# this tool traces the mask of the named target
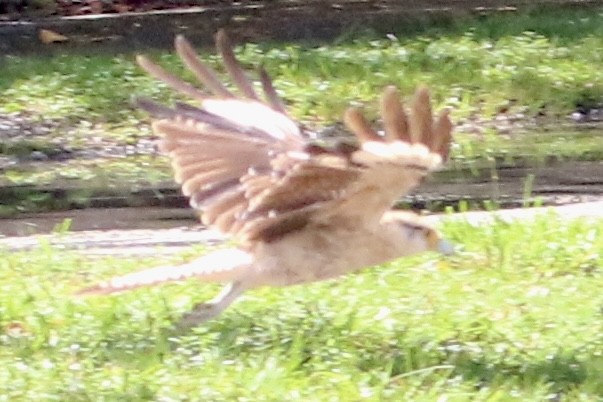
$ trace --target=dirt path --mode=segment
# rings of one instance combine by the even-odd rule
[[[449,220],[465,220],[475,225],[487,224],[498,218],[507,221],[533,219],[534,217],[554,211],[564,218],[569,219],[588,218],[603,219],[603,201],[598,201],[594,202],[590,202],[571,204],[555,207],[518,208],[503,210],[493,212],[483,211],[468,212],[449,215],[433,215],[426,217],[427,220],[436,223]]]
[[[0,238],[0,248],[4,248],[10,251],[25,251],[36,247],[41,244],[49,244],[63,249],[81,251],[85,252],[87,256],[125,256],[148,257],[162,255],[169,255],[183,251],[191,246],[201,244],[212,245],[222,243],[226,239],[215,231],[205,229],[202,225],[179,226],[181,227],[129,230],[97,230],[56,234]],[[497,217],[508,221],[532,219],[536,216],[555,210],[559,215],[568,219],[587,218],[603,219],[603,201],[573,204],[557,207],[525,208],[510,209],[493,212],[471,212],[448,215],[432,215],[425,218],[434,224],[446,220],[466,220],[474,224],[487,224]]]

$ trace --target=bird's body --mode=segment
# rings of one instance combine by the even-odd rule
[[[420,221],[419,217],[411,213],[390,211],[391,205],[402,195],[416,186],[448,156],[451,126],[446,112],[433,120],[428,91],[418,89],[409,116],[404,110],[395,89],[389,86],[384,93],[381,105],[385,135],[376,134],[357,109],[349,109],[345,116],[345,122],[358,138],[361,144],[338,143],[331,146],[314,144],[307,139],[303,130],[289,118],[266,73],[260,70],[261,83],[267,100],[262,102],[236,61],[224,33],[218,33],[218,46],[227,70],[243,96],[238,98],[218,81],[214,72],[199,61],[186,41],[177,37],[176,47],[184,62],[215,96],[209,97],[143,58],[138,61],[145,70],[174,88],[199,100],[200,108],[178,103],[174,110],[144,100],[140,105],[157,117],[153,124],[154,131],[163,136],[159,147],[170,155],[177,180],[195,208],[200,210],[205,223],[235,237],[239,242],[238,248],[219,250],[181,266],[154,268],[116,278],[84,290],[85,294],[111,293],[171,281],[194,277],[207,282],[226,282],[228,286],[212,301],[199,305],[183,319],[185,324],[192,325],[217,315],[244,291],[261,286],[286,286],[329,279],[405,256],[429,250],[449,251],[437,232]]]
[[[254,267],[250,271],[247,282],[256,286],[285,286],[330,279],[368,267],[384,263],[427,248],[438,249],[436,244],[428,245],[415,227],[409,225],[407,229],[400,230],[397,223],[387,222],[371,228],[366,227],[355,222],[312,226],[272,243],[258,243],[253,251],[254,259]]]

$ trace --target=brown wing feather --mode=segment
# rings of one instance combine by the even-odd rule
[[[254,89],[252,84],[246,76],[244,71],[239,64],[234,54],[229,38],[223,30],[220,30],[216,35],[216,46],[224,61],[224,65],[232,79],[244,96],[251,99],[258,100],[258,97]]]
[[[260,78],[267,103],[262,103],[235,57],[225,33],[218,32],[217,47],[223,58],[227,72],[245,99],[238,98],[220,83],[214,71],[198,60],[189,44],[181,37],[176,38],[176,48],[185,63],[208,89],[221,99],[211,98],[143,58],[139,60],[146,70],[172,87],[201,101],[201,108],[177,104],[175,110],[141,100],[140,106],[159,117],[153,124],[154,130],[163,136],[159,148],[171,156],[176,180],[182,185],[183,193],[190,196],[192,206],[201,209],[203,222],[249,241],[274,241],[313,222],[336,219],[359,219],[368,222],[378,222],[382,215],[399,196],[415,187],[425,175],[448,156],[452,127],[446,111],[433,121],[428,90],[417,90],[409,115],[404,109],[396,89],[389,86],[384,92],[381,105],[385,136],[378,135],[358,109],[350,109],[344,116],[345,122],[358,138],[360,145],[340,143],[328,147],[307,143],[298,125],[287,117],[285,109],[265,71],[260,70]]]
[[[224,97],[234,97],[234,95],[221,83],[214,70],[203,63],[198,59],[194,50],[188,41],[183,36],[178,35],[175,40],[175,47],[178,54],[185,64],[194,75],[200,81],[213,93],[217,96]]]
[[[341,197],[326,208],[317,219],[328,220],[361,220],[366,225],[376,224],[396,200],[416,187],[430,171],[434,170],[448,157],[451,140],[452,125],[447,112],[443,112],[434,126],[429,91],[420,87],[415,94],[410,113],[408,115],[398,98],[398,92],[389,86],[384,92],[381,107],[384,123],[385,133],[383,137],[375,138],[375,134],[358,110],[354,109],[346,114],[346,124],[360,139],[363,147],[351,155],[351,160],[365,167],[362,174],[346,191],[345,196]]]
[[[251,198],[249,202],[249,213],[257,215],[272,212],[280,213],[297,209],[320,202],[328,201],[339,197],[338,190],[346,188],[359,177],[361,171],[354,169],[344,169],[332,168],[324,165],[300,164],[297,168],[287,174],[280,180],[262,192]]]
[[[394,86],[389,86],[383,92],[381,100],[381,111],[386,139],[390,141],[397,140],[408,141],[409,143],[411,139],[409,134],[408,125],[408,119],[404,110],[402,104],[398,90]]]
[[[432,112],[431,107],[429,91],[425,88],[420,88],[416,91],[412,108],[412,117],[409,122],[409,128],[411,140],[412,143],[423,143],[429,147],[433,134],[432,130],[433,124]]]

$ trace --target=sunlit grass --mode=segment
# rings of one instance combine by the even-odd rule
[[[520,113],[530,117],[540,112],[544,122],[562,122],[578,105],[595,106],[603,102],[603,69],[598,68],[603,62],[603,10],[564,9],[477,18],[462,18],[425,23],[404,21],[391,29],[392,35],[372,33],[350,35],[330,44],[295,44],[277,43],[249,44],[237,47],[236,52],[246,66],[263,64],[275,79],[275,85],[286,101],[294,117],[314,128],[340,121],[344,109],[351,104],[363,106],[371,119],[376,119],[379,93],[385,85],[396,84],[407,99],[417,85],[426,84],[432,89],[436,109],[452,106],[454,121],[471,116],[492,117],[504,106],[510,106],[509,114]],[[52,58],[8,57],[0,68],[0,112],[25,112],[33,119],[52,119],[61,123],[54,130],[34,138],[12,137],[0,145],[0,153],[21,158],[36,150],[51,154],[62,149],[91,150],[108,146],[134,146],[150,138],[149,117],[132,107],[133,96],[144,96],[168,103],[176,99],[172,91],[148,77],[135,65],[133,55],[61,56]],[[531,158],[537,163],[551,156],[562,159],[600,160],[603,138],[595,132],[575,132],[554,126],[554,133],[512,133],[504,135],[488,129],[482,135],[456,134],[451,166],[456,168],[497,159]],[[13,185],[60,184],[67,174],[72,184],[89,187],[106,179],[124,183],[128,181],[157,183],[170,175],[167,164],[141,162],[141,158],[128,157],[117,161],[45,163],[43,169],[28,165],[6,166],[0,174],[0,183]],[[155,53],[151,57],[170,70],[191,79],[173,54]],[[203,50],[202,56],[218,69],[222,70],[215,55]]]
[[[561,12],[555,10],[509,16],[494,16],[482,19],[462,19],[453,25],[414,27],[413,33],[404,33],[404,26],[392,28],[402,33],[389,36],[370,34],[322,46],[298,44],[248,44],[237,51],[243,63],[256,65],[263,63],[275,79],[276,85],[290,105],[293,115],[302,120],[322,124],[340,120],[343,109],[353,102],[370,103],[369,110],[375,110],[374,101],[385,84],[396,84],[407,95],[420,83],[432,87],[437,106],[453,106],[458,117],[475,111],[488,115],[510,99],[533,112],[545,107],[552,113],[568,112],[578,104],[600,103],[603,98],[602,71],[595,67],[603,62],[603,13],[602,9],[568,10]],[[0,109],[5,111],[28,110],[47,116],[62,116],[118,124],[132,118],[132,108],[129,102],[133,95],[143,95],[162,100],[170,99],[169,90],[143,74],[135,64],[131,55],[89,56],[64,55],[49,59],[10,57],[3,66],[0,82],[4,95],[0,102]],[[164,54],[157,57],[161,63],[178,72],[182,70],[176,56]],[[216,57],[203,52],[203,56],[215,65]],[[137,118],[144,116],[135,112]]]
[[[218,288],[191,281],[109,297],[79,300],[70,295],[74,290],[108,276],[162,263],[156,260],[96,259],[46,246],[30,252],[3,253],[0,263],[0,391],[5,400],[240,400],[268,401],[289,400],[519,401],[591,401],[603,398],[603,324],[601,286],[603,262],[603,221],[576,221],[567,223],[552,215],[513,225],[501,221],[479,228],[462,222],[444,224],[445,234],[458,245],[459,253],[451,258],[426,255],[385,265],[338,281],[283,289],[263,289],[251,292],[217,319],[185,335],[174,333],[169,326],[194,303],[211,297]]]

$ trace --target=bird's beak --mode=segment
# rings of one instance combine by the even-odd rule
[[[452,255],[455,253],[455,249],[454,245],[450,242],[444,239],[440,239],[438,242],[437,247],[437,251],[445,255]]]
[[[450,255],[454,254],[455,249],[454,245],[450,242],[446,240],[441,238],[438,232],[434,230],[428,232],[427,237],[428,244],[430,250],[436,251],[445,255]]]

